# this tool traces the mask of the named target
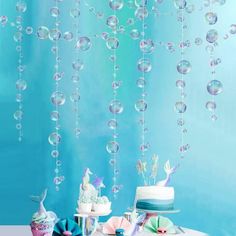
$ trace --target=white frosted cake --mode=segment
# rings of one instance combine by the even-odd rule
[[[147,210],[154,211],[160,211],[173,210],[174,206],[174,195],[175,197],[174,189],[173,187],[157,186],[140,186],[142,187],[137,187],[136,191],[135,204],[137,209]]]

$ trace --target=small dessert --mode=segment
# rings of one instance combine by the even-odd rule
[[[97,177],[96,177],[91,185],[90,181],[90,177],[92,174],[88,167],[85,171],[83,178],[82,184],[80,186],[80,192],[79,199],[77,202],[78,206],[77,210],[79,214],[87,214],[92,213],[105,214],[110,212],[111,210],[111,203],[107,197],[105,196],[101,196],[101,189],[106,187],[103,183],[103,178]]]
[[[35,213],[33,214],[32,221],[30,225],[33,236],[50,236],[52,235],[54,226],[57,219],[57,218],[56,214],[50,211],[46,211],[46,210],[44,206],[44,201],[46,197],[47,193],[47,190],[46,190],[40,195],[42,196],[33,196],[30,198],[34,201],[39,203],[39,210]]]

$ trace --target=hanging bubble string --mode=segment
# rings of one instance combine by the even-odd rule
[[[72,81],[74,85],[74,90],[71,95],[70,98],[71,102],[73,103],[73,107],[75,115],[75,127],[74,132],[76,137],[79,138],[80,134],[80,126],[79,122],[80,116],[79,109],[80,93],[79,88],[80,90],[79,84],[80,78],[79,73],[84,69],[84,65],[83,61],[79,58],[79,52],[84,52],[88,51],[91,47],[92,46],[90,38],[86,36],[80,36],[79,28],[80,12],[80,0],[75,0],[75,7],[70,10],[70,16],[73,18],[74,22],[74,31],[75,36],[74,39],[75,47],[74,45],[75,51],[75,59],[72,64],[73,73],[72,77]],[[72,38],[70,35],[69,39],[67,36],[69,36],[69,32],[64,33],[64,38],[68,40]]]
[[[136,8],[135,13],[136,18],[142,22],[141,27],[141,33],[142,37],[139,45],[142,55],[142,57],[138,60],[137,64],[137,68],[141,75],[138,79],[136,83],[137,87],[141,89],[141,98],[138,99],[135,104],[135,110],[140,113],[139,124],[141,128],[141,143],[139,146],[140,156],[141,156],[137,163],[137,167],[138,173],[142,176],[144,184],[146,185],[150,184],[148,180],[148,176],[146,176],[146,169],[147,161],[146,154],[150,146],[150,145],[146,140],[146,134],[148,130],[146,126],[145,111],[146,113],[148,105],[146,99],[147,94],[146,93],[146,74],[151,71],[152,67],[151,62],[147,55],[152,53],[155,47],[153,40],[147,39],[145,33],[146,27],[145,20],[148,16],[148,11],[147,7],[148,1],[146,0],[136,0],[135,3]]]
[[[79,102],[80,98],[79,87],[79,71],[83,68],[83,64],[79,59],[77,44],[76,43],[78,38],[79,30],[79,26],[80,6],[80,1],[76,0],[75,1],[75,6],[74,8],[70,10],[70,16],[73,18],[74,22],[74,36],[75,34],[74,40],[76,45],[75,46],[75,59],[72,64],[73,73],[72,77],[72,81],[74,85],[73,91],[70,97],[70,99],[73,105],[73,109],[75,117],[75,122],[74,133],[76,138],[79,138],[80,134],[79,119]]]
[[[51,101],[54,109],[51,113],[51,119],[54,123],[54,130],[49,136],[48,140],[53,148],[51,152],[51,156],[55,159],[55,166],[54,173],[55,171],[54,182],[56,191],[60,191],[60,185],[64,180],[64,176],[60,175],[61,164],[59,148],[60,143],[62,138],[60,134],[60,123],[59,121],[60,117],[59,106],[64,105],[65,101],[65,97],[64,93],[60,92],[59,87],[59,83],[62,78],[64,73],[60,71],[60,65],[61,59],[59,55],[59,44],[58,42],[61,37],[61,33],[59,29],[60,23],[59,18],[60,12],[59,3],[63,0],[55,0],[55,6],[50,9],[51,16],[55,19],[55,27],[49,31],[49,38],[53,43],[52,52],[55,56],[55,61],[53,79],[55,82],[55,87],[53,92],[51,96]]]
[[[14,114],[14,118],[16,121],[16,128],[18,132],[18,141],[20,142],[22,141],[23,133],[23,127],[22,123],[23,115],[23,91],[27,89],[27,83],[23,78],[23,73],[25,69],[25,67],[23,64],[23,47],[22,43],[23,39],[23,13],[25,13],[27,9],[27,6],[25,2],[20,0],[21,1],[17,1],[16,6],[16,10],[18,13],[18,15],[16,19],[16,27],[17,31],[14,35],[14,41],[17,43],[16,50],[18,54],[18,64],[17,68],[18,72],[18,77],[16,83],[17,94],[16,95],[16,102],[18,103],[18,107]]]
[[[206,102],[206,109],[212,113],[211,117],[212,121],[216,121],[217,117],[215,113],[217,105],[216,104],[215,100],[215,96],[223,92],[223,86],[221,82],[222,81],[217,80],[216,77],[216,66],[217,66],[221,63],[221,59],[219,58],[215,58],[214,52],[215,48],[218,44],[217,42],[218,38],[218,31],[215,29],[210,28],[206,35],[206,41],[210,44],[206,46],[206,50],[210,55],[210,60],[209,64],[212,78],[208,81],[207,88],[208,93],[210,94],[212,98],[211,100]],[[217,23],[218,19],[218,15],[214,12],[214,8],[213,6],[214,2],[210,1],[210,11],[206,12],[205,17],[205,19],[208,25],[212,27],[213,26]]]
[[[191,64],[185,57],[185,50],[188,46],[188,41],[189,40],[185,41],[185,30],[187,30],[187,26],[185,23],[185,14],[184,14],[187,4],[188,3],[184,0],[174,0],[174,4],[177,10],[177,19],[181,24],[181,41],[179,45],[181,53],[181,60],[178,62],[177,67],[177,71],[181,76],[181,78],[176,80],[176,86],[180,91],[181,95],[181,99],[175,103],[175,110],[179,117],[177,121],[177,125],[180,127],[181,137],[181,143],[179,149],[180,154],[180,158],[183,159],[185,155],[185,153],[189,150],[190,146],[190,145],[185,143],[185,139],[184,136],[187,132],[187,130],[185,126],[186,124],[184,117],[184,115],[187,109],[187,106],[185,100],[186,94],[185,89],[186,83],[184,78],[186,78],[189,73],[190,73],[192,68]]]
[[[113,11],[113,15],[109,16],[106,21],[107,26],[112,30],[112,36],[106,38],[106,44],[107,48],[113,52],[109,59],[112,61],[113,67],[112,84],[113,98],[109,105],[109,111],[113,116],[108,122],[108,126],[112,133],[112,140],[107,142],[106,149],[110,156],[110,160],[109,162],[113,169],[113,179],[112,192],[115,199],[116,199],[119,192],[122,186],[117,181],[119,173],[118,164],[118,154],[120,147],[118,140],[118,135],[117,130],[118,126],[117,115],[123,113],[123,106],[121,102],[117,98],[117,92],[121,85],[121,81],[117,80],[117,75],[119,67],[117,64],[117,49],[119,45],[119,41],[117,37],[117,29],[119,22],[117,15],[117,10],[120,10],[123,6],[123,1],[111,0],[109,2],[109,6]]]

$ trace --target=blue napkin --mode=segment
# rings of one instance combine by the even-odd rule
[[[82,236],[82,232],[80,228],[76,222],[70,219],[64,219],[59,221],[58,221],[54,227],[53,236]]]

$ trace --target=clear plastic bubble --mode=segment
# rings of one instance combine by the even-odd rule
[[[56,81],[59,81],[63,78],[64,74],[63,72],[57,72],[53,75],[53,79]]]
[[[214,47],[211,45],[207,45],[205,49],[209,54],[212,54],[214,51]]]
[[[80,49],[82,51],[86,51],[90,49],[91,47],[91,40],[87,37],[83,36],[85,37],[80,37],[77,42],[76,44],[76,48]]]
[[[136,85],[140,88],[144,88],[146,86],[146,82],[145,78],[141,77],[136,81]]]
[[[27,89],[27,82],[23,79],[18,79],[16,82],[16,89],[20,91],[23,91]]]
[[[206,40],[210,43],[215,43],[217,41],[218,37],[218,32],[214,29],[212,29],[208,31],[206,35]]]
[[[108,126],[110,129],[115,130],[118,126],[117,120],[113,119],[112,119],[108,121]]]
[[[122,81],[118,80],[120,81],[113,81],[112,84],[112,88],[115,90],[119,89],[122,83]]]
[[[145,58],[142,58],[138,60],[137,66],[139,71],[146,73],[151,71],[152,67],[150,60]]]
[[[223,87],[222,83],[218,80],[211,80],[207,85],[207,90],[211,95],[215,95],[214,96],[219,94],[222,93],[223,89]]]
[[[60,15],[60,11],[58,7],[52,7],[50,10],[50,12],[51,16],[56,18],[57,17]]]
[[[17,32],[13,35],[15,36],[13,37],[15,42],[22,42],[23,36],[22,32]]]
[[[48,138],[49,143],[53,146],[57,146],[61,141],[61,137],[60,134],[59,134],[55,132],[54,132],[50,134]]]
[[[140,7],[145,7],[146,6],[148,1],[146,0],[135,0],[135,6]]]
[[[205,14],[205,18],[207,22],[209,25],[213,25],[216,24],[218,18],[216,13],[210,12],[209,12]]]
[[[51,96],[51,100],[53,104],[53,105],[57,106],[60,105],[64,105],[65,101],[66,101],[65,96],[63,93],[56,91],[57,92],[53,92]]]
[[[18,1],[16,4],[16,9],[17,11],[22,13],[26,12],[27,8],[27,6],[26,2],[21,0],[22,1]]]
[[[185,123],[184,119],[181,118],[177,120],[177,125],[180,126],[184,126],[185,124]]]
[[[52,111],[51,114],[51,120],[54,121],[58,121],[60,119],[60,115],[58,111]]]
[[[67,41],[72,41],[73,37],[73,33],[68,31],[64,33],[63,38]]]
[[[119,18],[118,20],[117,16],[113,15],[111,16],[109,16],[106,21],[107,26],[108,26],[113,29],[114,28],[116,28],[119,23]]]
[[[146,7],[140,7],[136,9],[135,13],[135,17],[140,20],[143,20],[148,17],[148,11]]]
[[[147,110],[147,106],[148,106],[145,100],[141,99],[139,100],[135,103],[135,110],[139,112],[145,112]]]
[[[60,178],[62,177],[55,177],[54,180],[54,184],[59,185],[64,181]]]
[[[195,39],[195,43],[197,46],[201,45],[203,41],[202,40],[202,39],[198,37],[198,38]]]
[[[23,97],[22,94],[18,94],[20,93],[16,94],[16,102],[18,102],[19,103],[23,101]]]
[[[140,48],[142,52],[147,53],[151,53],[153,52],[155,48],[155,44],[154,44],[153,40],[149,39],[143,39],[145,40],[141,40],[140,43]]]
[[[109,5],[112,10],[121,10],[122,9],[124,5],[124,1],[122,0],[109,0]]]
[[[27,27],[26,27],[25,31],[27,35],[31,35],[33,32],[33,28],[29,26]]]
[[[23,116],[23,111],[21,110],[17,110],[14,114],[14,119],[17,120],[22,120]]]
[[[49,29],[48,28],[44,26],[40,26],[38,29],[37,34],[38,38],[43,40],[48,39],[49,35]]]
[[[51,29],[49,33],[49,39],[53,41],[58,41],[61,37],[61,33],[58,29],[54,28],[56,29]]]
[[[174,4],[177,9],[184,9],[187,5],[187,1],[185,0],[174,0]]]
[[[118,114],[122,113],[124,108],[123,107],[123,106],[120,101],[116,100],[112,100],[109,106],[109,111],[113,114]]]
[[[214,113],[211,117],[212,122],[213,121],[216,121],[218,118]]]
[[[230,34],[236,34],[236,24],[232,24],[230,27]]]
[[[186,152],[190,149],[190,145],[188,144],[187,144],[180,146],[180,148],[179,149],[181,153],[185,153]]]
[[[78,138],[80,136],[81,132],[82,131],[78,128],[75,128],[74,133],[75,131],[75,136]]]
[[[80,78],[79,77],[78,75],[73,75],[71,79],[72,79],[72,82],[77,83],[78,83]]]
[[[3,27],[4,26],[6,25],[8,21],[8,17],[6,16],[0,16],[0,23]]]
[[[74,102],[75,103],[79,101],[80,99],[80,95],[78,91],[74,92],[73,92],[70,97],[71,102]]]
[[[117,38],[111,37],[106,40],[106,45],[108,49],[113,50],[118,48],[119,44],[119,42]]]
[[[213,111],[216,109],[216,103],[213,101],[208,101],[206,104],[206,109],[212,112]]]
[[[186,111],[187,107],[185,103],[183,102],[176,102],[175,107],[176,112],[180,113],[184,113]]]
[[[114,154],[118,153],[119,149],[119,144],[115,141],[111,141],[107,143],[106,148],[106,149],[109,154]]]
[[[183,80],[177,80],[176,83],[176,87],[180,89],[184,89],[186,84],[185,85],[185,81]]]
[[[51,152],[51,156],[54,158],[58,158],[59,156],[59,151],[57,150],[52,150]]]
[[[22,124],[21,123],[17,123],[16,125],[16,129],[19,130],[23,129],[22,128]]]
[[[177,67],[177,71],[181,74],[188,74],[191,70],[192,67],[191,66],[190,62],[186,60],[182,60],[178,63]]]
[[[141,152],[145,152],[148,151],[148,150],[150,146],[150,144],[148,143],[144,144],[141,144],[140,146],[140,150]]]
[[[71,9],[70,12],[70,16],[73,18],[78,18],[80,15],[80,10],[77,8],[73,8],[75,9]]]
[[[74,61],[72,64],[73,69],[77,71],[79,71],[83,70],[84,66],[84,64],[82,60],[78,59],[79,60]]]
[[[140,36],[140,32],[136,29],[132,29],[130,33],[131,38],[135,40],[139,39]]]

